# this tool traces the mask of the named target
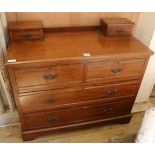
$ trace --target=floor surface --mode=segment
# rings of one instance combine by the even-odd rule
[[[138,131],[140,127],[144,114],[144,112],[139,112],[141,113],[135,113],[132,118],[129,124],[121,125],[108,125],[99,127],[95,127],[87,129],[69,132],[62,133],[56,134],[49,134],[45,136],[39,137],[34,140],[28,142],[47,143],[129,143],[134,142],[135,139]],[[9,142],[12,143],[23,142],[21,137],[20,126],[19,124],[16,125],[0,128],[0,142],[3,143]]]
[[[113,125],[107,125],[99,127],[94,127],[92,128],[75,131],[62,133],[56,134],[50,134],[40,137],[39,137],[32,141],[28,141],[28,142],[35,143],[130,143],[134,142],[135,139],[142,122],[144,114],[144,112],[136,112],[138,113],[134,113],[132,118],[129,124],[121,125],[117,124]],[[3,143],[19,143],[23,142],[21,135],[20,127],[19,123],[15,125],[11,125],[7,127],[1,127],[0,130],[0,142]],[[150,97],[148,104],[150,102],[151,106],[155,106],[155,86]],[[137,109],[139,110],[139,108],[137,105]],[[146,106],[146,103],[143,105]],[[142,107],[144,107],[143,106],[139,106]]]

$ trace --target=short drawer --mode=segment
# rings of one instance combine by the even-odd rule
[[[70,108],[62,110],[56,111],[46,112],[40,113],[36,113],[24,115],[25,127],[27,129],[38,128],[38,127],[42,128],[47,127],[53,127],[62,125],[75,124],[80,122],[84,122],[93,120],[100,119],[108,118],[121,115],[129,114],[132,108],[132,105],[133,103],[126,101],[122,102],[121,102],[110,104],[101,105],[95,106],[85,106],[78,108]]]
[[[122,25],[118,26],[110,26],[107,33],[107,36],[130,36],[132,33],[133,26],[127,25],[120,26]]]
[[[103,82],[112,82],[126,80],[130,80],[139,79],[141,76],[142,75],[145,62],[145,59],[133,59],[131,60],[126,60],[114,61],[102,62],[98,62],[88,63],[87,78],[87,82],[96,81],[96,79],[99,83],[100,79]]]
[[[101,18],[100,21],[101,30],[102,30],[105,35],[106,36],[113,37],[117,36],[116,37],[128,36],[132,35],[133,27],[134,27],[134,23],[131,21],[125,18]]]
[[[21,95],[19,98],[22,110],[24,113],[41,111],[48,110],[56,109],[74,105],[74,106],[82,104],[80,103],[94,100],[101,100],[111,98],[109,99],[117,98],[125,96],[130,96],[134,97],[136,95],[137,91],[139,85],[136,83],[125,83],[123,84],[116,84],[104,86],[94,87],[87,87],[75,89],[70,89],[55,91],[47,91],[43,93],[37,93],[26,95]]]
[[[10,33],[12,40],[17,41],[26,41],[39,40],[43,39],[43,33],[42,29],[38,29],[34,30],[24,30],[12,31],[10,32],[11,34]]]
[[[81,83],[83,80],[83,64],[72,64],[74,65],[56,66],[42,67],[38,68],[34,68],[18,70],[15,71],[15,77],[17,85],[18,88],[23,87],[32,87],[44,85],[49,86],[49,85],[56,86],[60,86],[64,84],[79,83]]]

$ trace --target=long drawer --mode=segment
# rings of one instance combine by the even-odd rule
[[[96,82],[94,81],[100,82],[98,81],[107,82],[122,81],[129,80],[133,80],[138,79],[141,77],[143,70],[145,62],[145,59],[134,59],[130,60],[125,60],[115,61],[101,62],[103,61],[98,62],[88,63],[87,80],[87,82]]]
[[[15,77],[17,85],[18,88],[23,87],[30,87],[44,85],[49,86],[47,85],[52,85],[52,86],[56,85],[60,86],[65,83],[66,84],[79,83],[83,82],[83,64],[71,64],[73,65],[55,66],[43,67],[37,68],[33,68],[17,70],[15,72]]]
[[[121,102],[109,104],[100,105],[102,104],[97,105],[100,101],[96,101],[96,105],[97,106],[82,106],[78,108],[70,108],[57,111],[53,111],[40,113],[36,113],[28,114],[24,115],[25,129],[29,129],[41,127],[39,128],[50,127],[71,124],[88,121],[99,119],[109,118],[111,117],[118,116],[122,115],[129,114],[132,108],[133,103],[129,100],[130,101],[126,100]]]
[[[86,87],[75,89],[69,89],[53,91],[48,91],[28,94],[26,95],[21,95],[19,98],[22,110],[24,113],[40,111],[45,110],[49,110],[62,107],[71,105],[86,101],[103,99],[119,97],[124,96],[135,96],[137,92],[138,87],[138,83],[134,82],[130,83],[122,83],[104,86],[92,87]]]

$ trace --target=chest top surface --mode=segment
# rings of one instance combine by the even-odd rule
[[[136,55],[143,56],[147,56],[151,55],[151,51],[144,45],[139,41],[133,37],[104,37],[103,33],[100,31],[85,31],[83,32],[72,32],[50,33],[46,33],[45,36],[45,40],[43,41],[31,42],[17,43],[13,42],[9,44],[8,50],[7,61],[10,60],[15,59],[16,61],[15,63],[24,63],[44,61],[60,60],[69,59],[86,59],[89,57],[84,57],[84,53],[90,53],[90,57],[92,58],[97,57],[113,57],[126,55],[131,56]],[[9,65],[14,64],[12,63],[6,63],[9,67]]]

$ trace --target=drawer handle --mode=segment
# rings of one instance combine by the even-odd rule
[[[21,34],[21,37],[25,38],[29,38],[33,36],[32,35],[28,33],[23,33],[25,34]]]
[[[44,75],[44,79],[47,80],[52,80],[56,78],[58,76],[54,74],[47,74],[49,75]]]
[[[123,33],[125,31],[122,29],[118,29],[117,32],[119,33]]]
[[[114,95],[119,91],[116,89],[111,90],[107,91],[107,94],[110,95]]]
[[[120,68],[113,68],[112,67],[111,72],[116,73],[121,72],[123,70]]]
[[[45,101],[49,104],[51,104],[56,102],[56,99],[50,98]]]
[[[58,116],[49,116],[48,119],[48,121],[54,121],[58,120]]]

